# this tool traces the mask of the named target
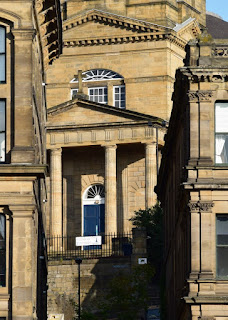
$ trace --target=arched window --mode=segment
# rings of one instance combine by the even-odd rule
[[[6,220],[4,215],[2,214],[0,214],[0,287],[5,287],[6,285]]]
[[[86,87],[88,88],[88,96],[91,101],[97,102],[105,104],[109,104],[119,108],[125,108],[125,91],[124,78],[119,74],[113,71],[106,69],[92,69],[82,73],[82,82],[87,83]],[[73,85],[71,92],[72,98],[77,94],[78,90],[78,77],[76,77],[71,81],[72,87]]]
[[[6,81],[6,31],[5,27],[1,26],[0,27],[0,83],[5,83]]]

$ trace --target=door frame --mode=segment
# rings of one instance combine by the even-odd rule
[[[83,193],[82,200],[82,207],[81,230],[81,235],[84,236],[84,205],[90,205],[105,204],[105,198],[99,197],[98,196],[94,198],[89,199],[87,198],[88,190],[94,186],[96,185],[100,185],[100,186],[104,187],[104,184],[100,183],[94,183],[87,187]]]

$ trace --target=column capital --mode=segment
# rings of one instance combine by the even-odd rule
[[[12,213],[12,216],[15,218],[20,218],[31,217],[33,218],[35,210],[36,210],[36,205],[32,204],[31,205],[27,204],[23,204],[25,205],[11,205],[10,204],[9,209]]]
[[[23,28],[19,29],[12,29],[12,33],[14,36],[15,40],[23,40],[21,41],[33,40],[34,37],[36,33],[35,29],[29,28]]]
[[[117,149],[117,145],[115,144],[108,144],[107,145],[103,145],[101,146],[105,148],[106,149],[110,149],[108,148],[112,149],[110,148],[114,149]]]
[[[152,147],[152,146],[156,145],[156,141],[152,141],[148,142],[145,142],[144,144],[146,148]]]
[[[62,148],[53,148],[55,149],[50,149],[52,154],[60,154],[61,156],[62,152]]]

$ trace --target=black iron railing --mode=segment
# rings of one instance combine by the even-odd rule
[[[69,236],[63,237],[59,236],[51,237],[47,238],[47,252],[49,261],[54,260],[70,260],[74,259],[78,257],[85,259],[89,259],[105,257],[109,257],[130,256],[132,252],[132,233],[124,233],[122,234],[116,234],[102,235],[102,245],[82,246],[80,247],[76,246],[76,240],[75,236]]]

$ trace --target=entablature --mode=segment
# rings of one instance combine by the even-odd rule
[[[47,148],[50,149],[62,147],[82,146],[99,145],[103,145],[107,143],[119,144],[134,143],[145,143],[158,141],[158,145],[162,146],[164,140],[165,128],[158,128],[158,132],[156,136],[156,128],[154,127],[148,126],[148,122],[128,122],[130,123],[97,124],[93,126],[79,126],[81,127],[73,126],[47,126]]]

